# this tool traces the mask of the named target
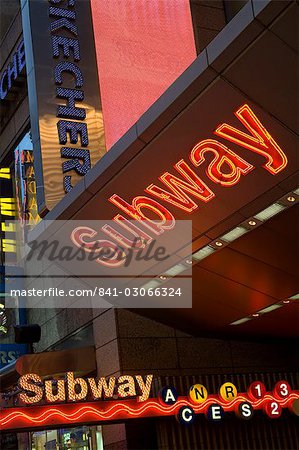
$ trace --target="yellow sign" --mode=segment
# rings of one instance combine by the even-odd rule
[[[34,225],[40,221],[40,217],[38,211],[36,193],[36,184],[34,168],[34,159],[32,150],[22,150],[16,153],[16,191],[18,204],[19,216],[22,222],[25,222],[26,225]]]
[[[220,391],[219,392],[222,399],[229,402],[230,401],[237,397],[237,389],[234,384],[230,383],[231,382],[226,382],[220,387]]]
[[[0,183],[4,185],[4,190],[7,194],[0,198],[0,207],[1,225],[0,229],[1,235],[1,253],[16,253],[16,241],[15,236],[16,228],[14,222],[8,222],[8,220],[14,220],[16,217],[16,203],[15,198],[11,197],[12,191],[12,177],[10,168],[0,168]]]
[[[208,397],[208,392],[206,388],[201,384],[195,384],[189,389],[189,393],[188,396],[191,402],[196,403],[201,403],[205,402]]]

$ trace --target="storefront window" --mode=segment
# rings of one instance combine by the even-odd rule
[[[84,427],[69,428],[65,429],[41,431],[42,432],[35,432],[31,433],[31,450],[65,450],[69,449],[86,450],[103,450],[103,445],[101,427],[90,427],[82,426]]]
[[[57,446],[58,442],[58,432],[55,430],[52,430],[48,431],[44,431],[32,433],[32,444],[31,449],[34,450],[45,450],[55,449],[55,450],[60,447]]]
[[[36,188],[33,163],[33,147],[29,129],[26,134],[19,140],[8,156],[6,160],[1,163],[0,172],[0,284],[0,341],[1,349],[0,370],[12,363],[20,356],[28,351],[27,346],[23,344],[15,344],[14,326],[25,322],[24,312],[20,310],[23,299],[10,295],[10,289],[23,288],[23,270],[20,263],[21,248],[24,237],[24,227],[16,226],[16,220],[21,226],[27,223],[36,224],[40,219],[37,212],[36,193]]]
[[[17,256],[18,252],[17,241],[17,233],[15,223],[17,216],[14,183],[14,171],[13,158],[12,157],[1,163],[0,170],[0,343],[1,349],[0,370],[4,368],[15,361],[24,351],[24,347],[19,346],[14,344],[14,326],[19,323],[18,302],[18,298],[9,294],[9,287],[16,282],[15,278],[6,276],[8,272],[18,274]]]

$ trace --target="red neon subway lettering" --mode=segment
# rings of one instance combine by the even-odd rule
[[[189,213],[190,213],[198,208],[198,204],[193,201],[186,193],[189,193],[206,203],[216,196],[199,177],[195,173],[186,162],[182,159],[174,166],[184,179],[184,181],[168,172],[163,173],[159,178],[170,190],[170,192],[165,190],[154,184],[149,185],[145,190],[147,192]]]
[[[152,242],[153,238],[138,227],[133,223],[120,214],[116,214],[118,215],[114,216],[113,220],[120,225],[120,226],[129,231],[135,236],[141,238],[144,242],[148,244]]]
[[[270,134],[262,124],[247,104],[245,104],[235,112],[235,115],[251,134],[249,135],[225,123],[220,125],[214,132],[215,134],[265,157],[267,159],[267,163],[263,165],[264,168],[274,175],[276,174],[285,168],[288,162],[287,158],[285,154]]]
[[[109,198],[109,201],[115,205],[135,220],[141,221],[144,226],[145,226],[153,232],[158,235],[162,234],[165,229],[172,229],[175,224],[175,219],[168,209],[167,209],[162,205],[154,200],[148,197],[144,196],[138,196],[133,199],[131,205],[119,196],[115,194]],[[142,210],[149,210],[160,218],[160,221],[155,221],[148,217]]]
[[[224,145],[215,140],[208,139],[200,142],[193,148],[190,154],[190,159],[195,166],[201,165],[205,160],[205,153],[210,152],[214,153],[215,157],[206,169],[206,173],[213,182],[221,184],[223,186],[232,186],[239,182],[241,175],[245,175],[253,169],[253,166],[244,160]],[[229,167],[229,171],[222,170]]]
[[[108,267],[118,267],[123,265],[125,260],[125,256],[121,249],[114,243],[108,240],[102,240],[92,239],[98,234],[95,230],[89,227],[85,226],[81,226],[74,229],[71,234],[71,240],[77,247],[82,248],[87,252],[104,252],[104,255],[100,258],[96,259],[96,262]]]
[[[138,249],[144,248],[147,245],[152,241],[152,237],[150,236],[124,217],[118,213],[113,219],[116,223],[129,233],[135,237],[132,239],[127,238],[113,227],[107,224],[102,227],[102,231],[110,237],[116,241],[123,247],[138,251]]]

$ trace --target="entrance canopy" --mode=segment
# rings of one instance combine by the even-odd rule
[[[47,219],[98,220],[111,220],[118,214],[126,214],[113,199],[117,198],[132,206],[137,197],[144,196],[158,202],[170,211],[176,220],[193,220],[193,309],[167,311],[164,315],[161,310],[141,310],[142,313],[196,334],[291,337],[298,333],[298,266],[296,259],[298,252],[298,171],[296,74],[296,2],[255,2],[250,1],[209,45],[183,74],[89,172],[79,184],[48,214]],[[161,195],[161,189],[169,191],[169,174],[182,179],[182,167],[189,175],[189,190],[183,189],[185,201]],[[210,193],[203,200],[190,191],[190,177],[204,183]],[[235,179],[233,172],[238,167]],[[186,192],[190,201],[186,203]]]

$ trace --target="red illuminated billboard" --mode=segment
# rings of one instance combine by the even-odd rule
[[[122,2],[115,0],[91,0],[92,16],[95,40],[105,131],[107,150],[139,119],[139,118],[184,71],[193,61],[196,57],[196,53],[189,0],[153,0],[149,1],[129,0]]]

